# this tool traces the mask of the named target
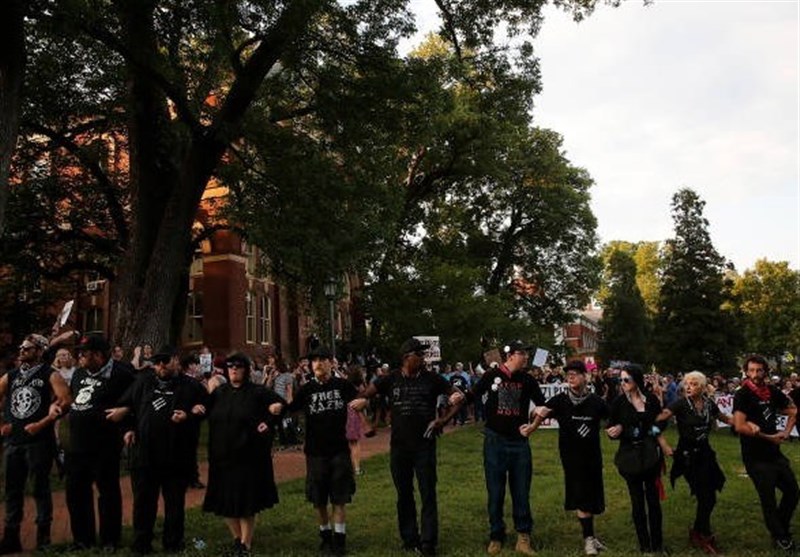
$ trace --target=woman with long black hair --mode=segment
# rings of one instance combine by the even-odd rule
[[[663,552],[662,512],[660,502],[660,478],[663,462],[663,452],[661,444],[668,448],[661,437],[661,430],[656,422],[661,409],[661,404],[657,397],[646,389],[642,367],[630,363],[620,374],[622,393],[612,401],[607,433],[610,438],[619,440],[620,444],[614,462],[627,485],[632,507],[632,516],[641,552]]]

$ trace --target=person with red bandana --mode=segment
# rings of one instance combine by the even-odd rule
[[[746,359],[743,368],[746,377],[740,389],[735,393],[733,406],[735,430],[740,436],[742,458],[748,475],[753,482],[759,497],[766,526],[771,535],[776,549],[790,553],[797,548],[790,531],[791,519],[800,499],[800,488],[787,458],[781,453],[780,445],[787,441],[796,421],[797,408],[788,396],[781,392],[777,386],[767,384],[769,366],[764,356],[752,355]],[[782,430],[778,430],[778,414],[785,414],[788,418]],[[777,501],[776,490],[783,492],[781,502]]]

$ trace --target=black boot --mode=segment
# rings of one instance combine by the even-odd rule
[[[332,543],[333,555],[338,556],[344,556],[346,553],[346,534],[344,533],[334,532],[333,537]]]
[[[19,527],[6,527],[2,540],[0,540],[0,555],[22,552],[22,548],[20,538],[20,532]]]
[[[48,548],[51,544],[51,526],[48,522],[48,524],[41,524],[37,525],[36,544],[37,549],[41,550]]]
[[[332,545],[333,533],[329,528],[325,530],[320,530],[319,534],[321,541],[319,547],[319,552],[321,556],[327,556],[331,554],[332,550]]]

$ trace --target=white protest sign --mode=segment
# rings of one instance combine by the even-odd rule
[[[415,336],[415,338],[423,344],[429,345],[429,347],[426,351],[425,358],[425,363],[434,363],[442,361],[441,354],[440,337],[436,336]]]
[[[546,363],[549,353],[546,349],[537,348],[532,361],[532,366],[537,367],[543,367]]]
[[[56,324],[58,328],[63,327],[67,322],[71,313],[72,309],[74,305],[74,300],[68,300],[64,305],[56,320]]]

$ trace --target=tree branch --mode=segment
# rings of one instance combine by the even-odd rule
[[[128,246],[130,237],[123,207],[119,199],[115,186],[100,166],[98,161],[93,160],[79,145],[72,140],[53,130],[40,124],[31,122],[25,122],[24,126],[32,131],[46,136],[56,145],[65,149],[78,159],[80,163],[84,166],[95,179],[100,187],[106,201],[112,221],[115,227],[120,244],[123,248]]]
[[[445,27],[451,37],[456,57],[461,62],[463,62],[462,53],[457,35],[453,14],[446,2],[446,0],[435,0],[436,5],[440,9],[443,19]]]

